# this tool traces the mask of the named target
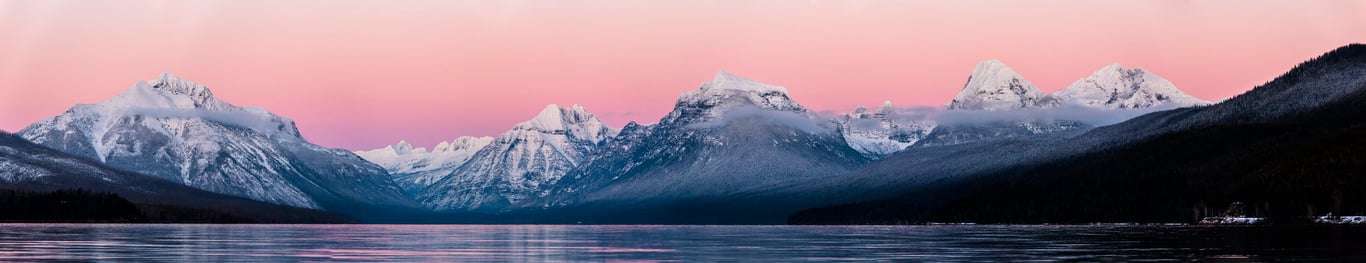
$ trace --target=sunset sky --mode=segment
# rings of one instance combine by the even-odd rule
[[[547,104],[581,105],[616,127],[633,120],[651,124],[668,112],[679,94],[693,89],[720,70],[789,88],[792,98],[814,110],[845,112],[857,105],[876,105],[887,99],[901,106],[945,106],[962,87],[970,70],[981,60],[998,58],[1047,92],[1058,90],[1112,62],[1144,68],[1168,79],[1188,93],[1212,102],[1235,95],[1273,78],[1298,63],[1344,44],[1366,41],[1366,1],[681,1],[193,1],[0,1],[0,129],[14,132],[36,121],[60,114],[74,104],[98,102],[166,71],[209,86],[219,98],[238,105],[259,106],[296,120],[306,139],[325,146],[358,149],[377,148],[403,139],[426,147],[464,135],[496,135],[533,116]]]

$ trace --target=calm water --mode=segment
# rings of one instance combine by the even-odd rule
[[[1277,228],[1097,226],[567,226],[545,225],[128,225],[106,224],[0,224],[0,261],[76,260],[81,261],[163,261],[186,262],[211,261],[402,261],[623,261],[644,262],[667,261],[826,261],[861,260],[1010,261],[1034,259],[1096,261],[1130,261],[1150,259],[1302,260],[1366,260],[1366,232],[1359,228]]]

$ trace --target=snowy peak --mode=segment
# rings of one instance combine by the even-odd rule
[[[740,102],[766,108],[783,109],[795,106],[787,94],[787,90],[783,87],[759,82],[754,80],[738,76],[725,71],[719,71],[713,80],[704,83],[696,90],[685,93],[679,97],[679,103],[694,102],[712,104],[734,98],[744,100]]]
[[[412,145],[405,140],[401,140],[395,144],[372,150],[356,151],[354,152],[364,158],[375,163],[388,168],[395,163],[390,159],[397,157],[408,157],[417,156],[409,159],[443,159],[438,155],[448,154],[454,152],[468,152],[471,154],[492,142],[493,137],[477,137],[463,136],[451,141],[442,141],[430,151],[423,147],[416,147]],[[399,171],[390,171],[393,172],[401,172],[407,169],[394,169]]]
[[[405,141],[379,149],[354,152],[359,156],[388,170],[396,181],[407,191],[414,193],[425,191],[430,187],[449,190],[453,187],[463,191],[471,191],[469,183],[489,183],[528,180],[527,176],[548,176],[533,180],[554,179],[567,167],[547,167],[551,162],[560,165],[571,165],[577,163],[590,150],[607,139],[615,136],[620,130],[610,127],[579,104],[566,108],[552,103],[543,108],[532,118],[516,125],[509,131],[496,137],[463,137],[436,145],[429,153],[423,148],[416,148]],[[443,200],[429,203],[440,209],[454,209],[462,206]],[[432,193],[430,198],[447,198],[445,192],[431,189],[439,193]]]
[[[1209,102],[1198,99],[1179,90],[1169,81],[1140,68],[1126,68],[1118,63],[1112,63],[1101,68],[1089,76],[1075,82],[1065,89],[1052,94],[1045,94],[1003,63],[995,59],[980,62],[972,72],[963,89],[948,106],[948,110],[985,110],[989,111],[1055,107],[1065,103],[1104,109],[1117,109],[1163,107],[1179,107],[1211,104]]]
[[[847,118],[858,119],[881,119],[896,114],[897,108],[892,103],[891,101],[885,101],[876,111],[872,111],[869,107],[861,105],[856,106],[850,113],[843,115]]]
[[[1109,64],[1096,71],[1098,73],[1104,71],[1122,71],[1126,69],[1120,64],[1121,63],[1115,62],[1110,64]],[[1143,69],[1138,68],[1134,69],[1137,70],[1141,71]]]
[[[552,104],[545,107],[532,119],[518,124],[511,130],[498,136],[476,151],[468,159],[444,174],[424,174],[404,179],[411,185],[423,186],[413,189],[419,200],[431,208],[442,211],[498,210],[539,195],[556,182],[569,170],[581,163],[606,140],[617,135],[621,131],[608,126],[580,105],[565,108]]]
[[[565,125],[581,122],[594,117],[585,111],[581,106],[577,105],[569,109],[563,108],[555,104],[550,104],[545,107],[534,117],[530,120],[523,123],[526,127],[537,128],[547,130],[563,130]]]
[[[1056,103],[1017,73],[998,60],[993,59],[980,62],[972,72],[965,86],[949,105],[948,110],[986,110],[990,111],[1029,108],[1048,107],[1056,105]]]
[[[558,135],[566,135],[573,139],[582,139],[597,143],[616,134],[620,130],[610,127],[580,105],[574,105],[569,108],[563,108],[553,103],[544,108],[532,119],[516,125],[513,130],[529,130]]]
[[[846,114],[836,121],[842,126],[841,132],[849,146],[863,155],[872,159],[878,159],[903,150],[925,137],[937,125],[928,115],[920,114],[910,111],[899,111],[890,101],[886,101],[875,112],[864,106],[858,106],[850,113]]]
[[[450,141],[442,141],[429,152],[423,147],[415,147],[403,140],[396,144],[373,150],[363,151],[355,151],[354,153],[366,160],[379,165],[395,176],[395,180],[406,189],[427,185],[447,175],[456,168],[463,164],[478,151],[492,142],[493,137],[470,137],[466,136]],[[396,178],[405,176],[409,178]]]
[[[150,82],[140,81],[127,90],[114,97],[97,104],[101,106],[115,108],[160,108],[197,109],[218,111],[239,109],[216,98],[206,86],[190,81],[184,80],[169,73],[162,73],[160,77]]]
[[[555,129],[564,129],[564,116],[566,116],[566,109],[562,108],[558,105],[553,104],[551,105],[546,105],[545,108],[542,108],[540,113],[535,114],[535,117],[525,123],[531,127],[546,129],[550,129],[550,131],[555,131]]]
[[[473,150],[476,151],[491,142],[493,138],[488,136],[480,137],[476,137],[464,136],[448,142],[444,141],[435,146],[432,151],[434,153],[452,152]]]
[[[173,94],[189,96],[193,98],[205,99],[205,100],[213,98],[212,92],[206,86],[192,81],[184,80],[179,77],[168,72],[163,72],[158,79],[150,83],[155,88]]]
[[[95,104],[101,106],[117,108],[148,107],[146,108],[194,108],[193,100],[175,100],[170,94],[160,91],[150,84],[144,81],[139,81],[130,88],[122,92],[115,96]]]
[[[847,116],[855,118],[859,118],[857,117],[868,113],[869,109],[865,106],[860,105],[855,107],[853,111],[851,113],[846,115]]]
[[[1126,68],[1118,63],[1113,63],[1094,72],[1089,76],[1075,82],[1066,88],[1052,95],[1065,103],[1076,104],[1089,107],[1109,109],[1144,108],[1163,106],[1169,106],[1180,107],[1211,104],[1210,102],[1198,99],[1179,90],[1169,81],[1141,68]]]
[[[204,85],[183,79],[168,73],[163,73],[159,78],[150,82],[140,81],[120,94],[95,104],[82,104],[72,108],[77,115],[94,115],[110,117],[117,116],[139,116],[166,119],[199,119],[251,129],[270,134],[282,133],[299,138],[299,133],[293,120],[273,114],[263,108],[255,107],[240,107],[223,101],[213,96],[212,92]]]
[[[714,119],[732,109],[747,107],[752,107],[764,110],[772,110],[805,113],[809,111],[791,99],[784,87],[763,83],[735,75],[726,71],[719,71],[712,80],[701,84],[698,89],[684,93],[679,97],[674,110],[661,121],[665,123],[704,121]]]
[[[884,102],[874,114],[878,116],[885,117],[895,115],[897,111],[897,109],[890,100]]]
[[[138,81],[131,87],[115,96],[94,104],[79,104],[73,107],[66,113],[35,124],[33,128],[45,130],[61,128],[73,122],[83,123],[81,129],[95,145],[103,144],[92,141],[101,140],[112,125],[118,125],[126,118],[138,121],[137,117],[149,117],[148,127],[156,127],[167,132],[177,131],[186,125],[184,121],[206,121],[249,129],[268,134],[283,134],[293,137],[299,137],[299,133],[293,120],[273,114],[262,108],[254,107],[239,107],[223,101],[213,96],[212,92],[204,85],[183,79],[170,73],[162,73],[157,79],[149,81]]]
[[[235,106],[215,98],[206,86],[185,80],[170,74],[163,74],[152,82],[140,81],[117,96],[98,103],[77,105],[62,114],[31,125],[21,133],[25,139],[113,166],[150,175],[200,189],[272,203],[308,208],[349,209],[347,205],[329,207],[328,203],[416,205],[403,197],[384,171],[345,152],[312,144],[301,138],[293,121],[270,113],[263,108]]]
[[[412,145],[404,140],[400,140],[397,144],[387,147],[396,154],[401,155],[407,154],[412,152],[416,149]],[[425,153],[426,152],[425,148],[416,148],[417,151]]]
[[[703,84],[702,89],[707,90],[713,89],[728,90],[734,90],[752,92],[775,92],[788,93],[784,87],[762,83],[754,80],[738,76],[724,70],[722,70],[715,74],[713,81]]]

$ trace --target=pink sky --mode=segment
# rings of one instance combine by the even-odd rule
[[[691,90],[721,69],[761,81],[786,86],[797,101],[815,110],[847,111],[857,105],[876,105],[887,99],[899,105],[944,105],[954,96],[977,61],[997,57],[1046,91],[1055,91],[1113,61],[1154,71],[1194,96],[1213,101],[1235,95],[1273,78],[1298,63],[1346,43],[1366,41],[1366,1],[634,1],[173,1],[0,1],[0,129],[16,131],[33,122],[62,113],[73,104],[97,102],[165,71],[208,85],[220,98],[238,105],[260,106],[296,120],[306,138],[321,145],[354,149],[378,148],[404,138],[422,147],[463,135],[496,135],[529,118],[547,104],[580,104],[617,127],[631,120],[652,124],[668,112],[679,93]]]

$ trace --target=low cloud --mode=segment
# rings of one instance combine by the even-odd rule
[[[941,108],[929,106],[914,106],[910,107],[891,107],[891,113],[887,116],[892,119],[913,120],[923,120],[932,118],[935,115],[943,111]],[[817,112],[818,117],[831,119],[839,118],[851,113],[829,110]],[[869,114],[877,113],[887,108],[871,108],[867,110]]]
[[[737,120],[752,118],[757,118],[803,131],[807,133],[822,133],[830,131],[821,127],[822,119],[804,114],[794,112],[764,109],[752,106],[747,106],[729,110],[724,113],[718,118],[714,120],[688,125],[688,127],[701,129],[722,127],[728,125]]]
[[[886,118],[894,122],[932,121],[940,125],[963,125],[986,124],[996,122],[1031,121],[1053,121],[1058,120],[1077,121],[1094,126],[1101,126],[1119,123],[1148,113],[1179,108],[1175,106],[1162,106],[1138,109],[1103,109],[1074,104],[1066,104],[1057,107],[1038,109],[1023,109],[999,111],[945,110],[941,107],[921,106],[891,108],[891,114],[887,114]],[[880,128],[880,120],[864,119],[848,123],[852,128],[871,129]],[[830,111],[824,111],[819,114],[822,118],[835,119],[842,118],[845,113]],[[871,114],[881,109],[870,109]]]
[[[278,120],[266,115],[243,111],[228,112],[214,111],[199,109],[179,109],[157,108],[132,108],[127,110],[128,113],[153,118],[198,118],[222,124],[255,130],[259,132],[268,133],[280,131],[284,124]]]
[[[1055,121],[1059,120],[1070,121],[1077,121],[1096,126],[1101,126],[1115,124],[1144,114],[1177,108],[1172,106],[1146,108],[1140,109],[1105,109],[1095,108],[1078,105],[1064,105],[1059,107],[1038,109],[1025,109],[1002,111],[979,111],[963,110],[943,111],[935,115],[934,119],[941,125],[966,125],[1016,121]]]

